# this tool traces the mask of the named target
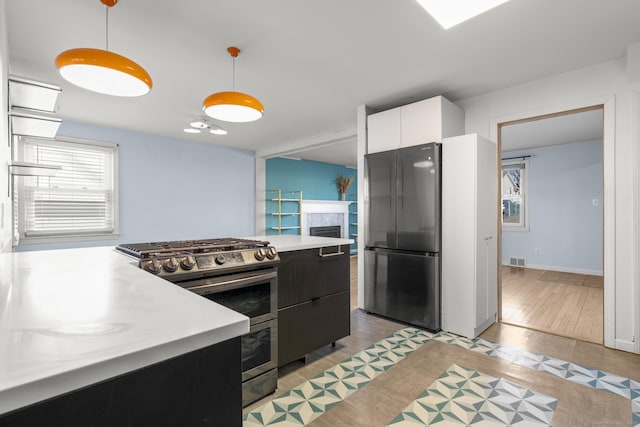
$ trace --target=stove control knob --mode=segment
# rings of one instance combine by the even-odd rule
[[[272,248],[269,248],[266,254],[267,258],[270,260],[272,260],[276,258],[277,252],[275,248],[271,247]]]
[[[186,270],[190,270],[196,265],[196,261],[195,258],[191,255],[189,255],[183,259],[180,264],[181,264],[182,268]]]
[[[257,250],[254,255],[255,259],[259,261],[263,261],[265,258],[266,254],[264,249],[262,248],[261,248]]]
[[[215,263],[219,265],[221,265],[225,263],[226,261],[226,259],[224,255],[219,255],[215,257]]]
[[[164,262],[164,269],[168,272],[174,272],[178,269],[179,264],[175,257],[170,257],[169,259]]]
[[[160,262],[156,259],[152,259],[149,263],[146,264],[144,268],[149,272],[153,274],[158,274],[161,270],[162,266]]]

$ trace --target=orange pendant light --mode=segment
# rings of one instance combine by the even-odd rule
[[[253,96],[240,92],[235,91],[235,59],[238,55],[240,51],[237,47],[229,47],[227,50],[234,61],[234,90],[215,93],[207,97],[203,102],[203,109],[205,114],[215,119],[230,122],[248,122],[257,120],[261,118],[264,112],[264,108],[261,102]]]
[[[99,93],[117,96],[130,97],[140,96],[149,92],[153,84],[150,76],[145,69],[135,62],[121,55],[106,50],[87,48],[75,48],[63,52],[58,55],[55,62],[62,77],[74,85]],[[118,0],[100,0],[107,8],[107,33],[108,31],[108,8],[116,4]],[[107,50],[108,48],[108,33],[107,35]]]

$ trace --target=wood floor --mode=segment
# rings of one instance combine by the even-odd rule
[[[514,325],[603,345],[604,324],[603,319],[603,277],[523,268],[502,267],[502,322]],[[357,309],[357,257],[351,257],[351,309]]]
[[[357,257],[353,255],[350,259],[350,289],[351,309],[353,310],[357,308]]]
[[[502,267],[502,322],[598,344],[603,344],[603,277],[512,267]]]

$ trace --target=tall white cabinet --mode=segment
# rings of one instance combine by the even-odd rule
[[[496,144],[475,134],[442,139],[442,263],[441,267],[442,293],[442,330],[473,339],[497,320],[497,221],[498,217],[497,162]]]

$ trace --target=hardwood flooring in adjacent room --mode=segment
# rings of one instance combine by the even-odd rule
[[[603,345],[603,277],[596,276],[512,267],[502,267],[502,322]]]
[[[350,301],[352,310],[357,308],[357,260],[358,260],[357,256],[351,256],[350,259]]]

